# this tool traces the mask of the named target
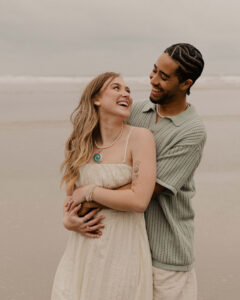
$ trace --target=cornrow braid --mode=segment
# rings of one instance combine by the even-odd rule
[[[194,83],[200,76],[204,67],[204,61],[202,57],[202,55],[200,51],[190,44],[184,43],[179,43],[171,46],[167,48],[167,49],[163,52],[168,54],[171,58],[178,62],[179,66],[177,70],[176,71],[176,75],[178,76],[179,82],[183,82],[188,79],[192,79],[193,83],[189,88],[187,91],[187,95],[191,94],[190,93],[190,89],[191,87]]]

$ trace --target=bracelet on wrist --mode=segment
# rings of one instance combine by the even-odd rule
[[[95,187],[96,187],[98,186],[94,184],[90,186],[87,193],[86,200],[86,201],[90,202],[88,201],[93,201],[93,194]]]

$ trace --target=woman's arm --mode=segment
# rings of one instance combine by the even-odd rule
[[[132,133],[129,143],[129,145],[132,155],[133,162],[132,181],[131,189],[123,190],[109,190],[104,188],[98,187],[95,188],[92,196],[93,200],[101,204],[116,210],[125,211],[129,211],[144,212],[149,204],[155,185],[156,177],[156,154],[154,137],[149,130],[142,128],[135,128]]]
[[[74,231],[83,235],[83,236],[95,238],[100,237],[103,233],[99,230],[104,228],[104,224],[100,223],[104,218],[105,217],[101,215],[96,217],[95,215],[100,211],[100,208],[95,207],[94,209],[90,211],[86,211],[86,215],[85,213],[84,216],[79,216],[79,212],[84,204],[79,204],[74,207],[73,209],[69,209],[71,205],[72,201],[72,191],[67,191],[67,196],[64,201],[63,216],[63,224],[66,229],[72,231]]]
[[[154,137],[149,130],[142,128],[135,128],[129,141],[129,145],[132,155],[133,162],[132,181],[131,188],[126,190],[112,190],[100,187],[95,187],[92,196],[93,200],[103,205],[116,210],[125,211],[129,211],[144,212],[149,204],[155,185],[156,177],[156,154]],[[87,189],[79,188],[79,196],[82,192],[80,203],[84,198],[83,194]]]

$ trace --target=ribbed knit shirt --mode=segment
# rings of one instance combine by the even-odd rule
[[[191,200],[195,194],[194,173],[201,159],[206,137],[206,133],[204,125],[201,119],[196,112],[194,107],[191,104],[184,112],[172,117],[164,117],[156,123],[156,105],[148,101],[134,103],[131,115],[128,121],[132,126],[143,127],[148,128],[154,134],[156,145],[157,175],[156,182],[165,188],[162,192],[152,198],[148,207],[145,213],[146,226],[151,250],[153,266],[167,270],[180,271],[187,271],[192,268],[194,260],[194,212],[192,208]]]

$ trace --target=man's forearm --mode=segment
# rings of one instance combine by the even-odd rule
[[[153,195],[155,195],[155,196],[162,192],[164,189],[164,187],[157,183],[156,182],[154,190]],[[122,186],[116,189],[119,190],[129,189],[131,188],[131,184],[127,184],[127,185]]]

